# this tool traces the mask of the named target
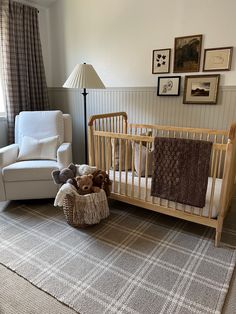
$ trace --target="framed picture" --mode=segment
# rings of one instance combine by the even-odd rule
[[[181,77],[179,76],[170,76],[168,77],[158,77],[157,94],[159,96],[178,96],[180,93],[180,83]]]
[[[171,49],[169,48],[167,49],[163,49],[153,50],[152,67],[152,73],[154,74],[158,74],[169,73],[170,69],[170,61]]]
[[[193,35],[191,36],[179,37],[175,38],[174,55],[174,68],[173,72],[177,73],[190,72],[198,72],[200,67],[201,50],[202,44],[202,35]]]
[[[233,47],[223,47],[219,48],[215,48],[205,49],[204,52],[204,56],[203,71],[219,71],[230,70],[231,68],[232,55],[233,51]]]
[[[220,74],[215,74],[217,75],[198,75],[186,76],[185,79],[184,94],[183,103],[186,104],[216,104],[217,102],[219,83],[220,78]]]

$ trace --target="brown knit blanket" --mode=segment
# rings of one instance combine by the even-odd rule
[[[202,208],[205,206],[205,202],[208,180],[210,159],[212,144],[211,142],[197,140],[170,138],[166,138],[156,137],[154,141],[154,159],[152,180],[151,195],[173,201]]]

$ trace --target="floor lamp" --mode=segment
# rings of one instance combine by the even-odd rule
[[[86,89],[104,89],[105,87],[103,83],[96,72],[91,64],[87,64],[86,63],[82,64],[77,64],[76,66],[66,81],[63,86],[65,88],[78,88],[83,89],[82,96],[83,94],[84,104],[84,129],[85,135],[84,133],[85,145],[85,161],[86,165],[88,162],[87,139],[87,119],[86,98],[87,94],[88,94]]]

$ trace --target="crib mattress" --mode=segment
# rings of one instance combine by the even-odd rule
[[[132,197],[132,172],[130,171],[128,172],[127,185],[127,194],[125,194],[126,188],[126,176],[124,171],[121,172],[121,177],[119,171],[110,170],[109,173],[110,178],[113,182],[112,188],[112,192],[127,196]],[[133,197],[145,201],[145,197],[147,196],[147,201],[152,203],[151,188],[151,182],[152,178],[150,177],[147,178],[147,194],[146,191],[146,178],[141,176],[140,183],[140,190],[139,187],[139,178],[136,176],[134,176],[134,192]],[[154,199],[156,204],[166,207],[168,203],[168,207],[179,210],[200,215],[201,209],[191,206],[173,202],[174,201],[169,201],[155,197]],[[218,214],[219,209],[220,195],[221,191],[222,179],[217,178],[215,182],[215,187],[213,199],[213,203],[211,215],[212,218],[216,218]],[[208,184],[206,196],[206,204],[202,211],[202,215],[205,217],[209,216],[211,192],[212,183],[212,179],[210,176],[208,179]]]

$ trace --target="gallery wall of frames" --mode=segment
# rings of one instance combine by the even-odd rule
[[[173,72],[173,75],[158,76],[157,89],[157,96],[180,96],[180,91],[181,79],[184,79],[184,85],[183,104],[217,104],[220,79],[220,74],[215,72],[226,71],[230,71],[233,51],[233,47],[216,47],[204,49],[204,53],[202,53],[202,41],[203,37],[202,33],[197,35],[193,35],[181,37],[176,37],[174,41],[174,52],[173,70],[170,65],[172,52],[171,48],[153,50],[152,65],[152,74],[165,74]],[[185,75],[185,77],[174,74],[183,73],[199,72],[201,71],[209,73],[199,75]],[[202,68],[200,65],[203,57]],[[208,72],[214,72],[211,74]]]

